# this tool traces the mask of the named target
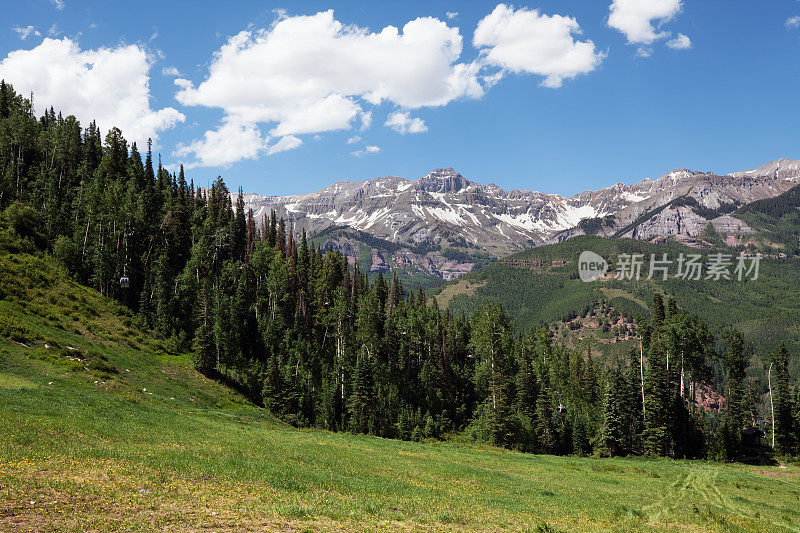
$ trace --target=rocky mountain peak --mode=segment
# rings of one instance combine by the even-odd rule
[[[752,170],[736,172],[729,174],[729,176],[740,178],[768,177],[781,180],[797,180],[800,176],[800,161],[782,158],[772,161]]]
[[[781,158],[754,170],[724,176],[679,168],[655,180],[649,178],[632,185],[619,183],[603,189],[586,191],[568,197],[525,190],[505,190],[498,186],[469,181],[452,168],[440,168],[415,181],[399,177],[390,176],[360,181],[341,181],[314,193],[283,197],[246,195],[246,208],[252,208],[259,222],[272,210],[311,234],[323,234],[331,228],[345,228],[360,235],[361,245],[344,241],[355,237],[330,237],[354,261],[367,252],[386,254],[373,257],[371,269],[394,267],[417,269],[446,279],[464,272],[463,267],[472,263],[464,258],[477,252],[499,257],[530,246],[563,239],[586,232],[601,235],[648,239],[672,236],[693,237],[701,233],[710,221],[724,233],[744,234],[749,228],[727,215],[735,208],[760,199],[774,197],[785,192],[800,182],[800,162]],[[467,254],[458,260],[446,257],[442,252],[450,247]]]
[[[416,188],[426,192],[443,193],[456,192],[469,186],[470,182],[452,168],[440,169],[442,168],[433,171],[416,182]]]

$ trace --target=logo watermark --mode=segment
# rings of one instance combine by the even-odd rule
[[[578,268],[580,279],[585,282],[589,282],[594,281],[605,275],[608,271],[609,267],[608,262],[600,255],[592,251],[582,251],[579,257]]]
[[[669,277],[685,280],[714,280],[757,281],[762,254],[749,255],[742,253],[736,256],[732,254],[718,253],[709,254],[705,258],[700,254],[687,254],[681,253],[670,258],[668,253],[650,254],[648,262],[645,258],[645,254],[619,254],[612,269],[606,260],[596,252],[586,250],[580,254],[578,262],[578,271],[581,281],[592,282],[606,275],[610,269],[613,270],[615,279],[633,281],[657,279],[665,280]]]

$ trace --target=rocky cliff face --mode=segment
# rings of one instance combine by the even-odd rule
[[[646,179],[632,185],[618,184],[595,191],[587,191],[568,197],[525,190],[504,190],[494,184],[484,185],[470,181],[452,169],[438,169],[415,181],[393,176],[356,182],[341,181],[314,193],[289,196],[245,195],[246,208],[252,208],[258,222],[273,209],[281,216],[313,235],[334,226],[359,231],[394,246],[379,246],[363,242],[358,247],[351,236],[328,239],[326,246],[339,249],[349,247],[345,255],[371,254],[370,268],[374,271],[409,265],[428,275],[451,279],[472,268],[471,254],[487,254],[498,257],[532,246],[560,240],[586,232],[644,239],[674,235],[693,236],[699,234],[710,220],[723,231],[748,231],[746,225],[739,226],[728,214],[739,206],[759,199],[777,196],[800,182],[800,161],[780,159],[753,170],[723,175],[679,169],[656,179]],[[459,250],[457,257],[442,253],[448,250]]]
[[[649,240],[658,237],[678,236],[683,237],[694,237],[701,233],[710,221],[722,235],[741,235],[753,232],[746,224],[730,215],[736,208],[757,200],[778,196],[800,183],[800,161],[780,159],[753,170],[733,173],[723,176],[705,172],[695,172],[684,169],[673,171],[656,180],[642,180],[631,187],[631,192],[644,199],[624,207],[615,213],[612,223],[606,224],[596,231],[588,231],[599,226],[585,223],[555,235],[551,241],[560,241],[578,234],[595,233],[605,236],[615,236]]]

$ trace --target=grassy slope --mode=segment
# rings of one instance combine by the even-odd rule
[[[192,371],[187,355],[166,355],[158,339],[136,329],[120,307],[69,281],[50,262],[28,256],[0,255],[1,318],[23,326],[25,344],[0,338],[0,530],[212,529],[217,530],[314,529],[377,530],[389,528],[416,529],[532,529],[544,525],[563,530],[637,529],[740,530],[796,530],[800,525],[798,467],[785,469],[663,460],[566,458],[526,455],[485,447],[452,443],[418,444],[360,436],[293,429],[274,421],[267,413]],[[59,354],[79,355],[85,359],[77,362]]]

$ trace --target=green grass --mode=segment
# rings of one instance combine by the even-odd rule
[[[48,259],[0,256],[0,267],[23,277],[22,267],[40,282],[20,285],[0,302],[0,314],[23,326],[28,343],[0,337],[0,530],[82,531],[179,529],[184,530],[491,530],[589,530],[790,531],[800,529],[800,470],[641,458],[601,459],[527,455],[484,446],[454,442],[414,443],[288,427],[230,391],[194,372],[186,354],[169,354],[164,342],[138,329],[121,307],[70,281]]]

